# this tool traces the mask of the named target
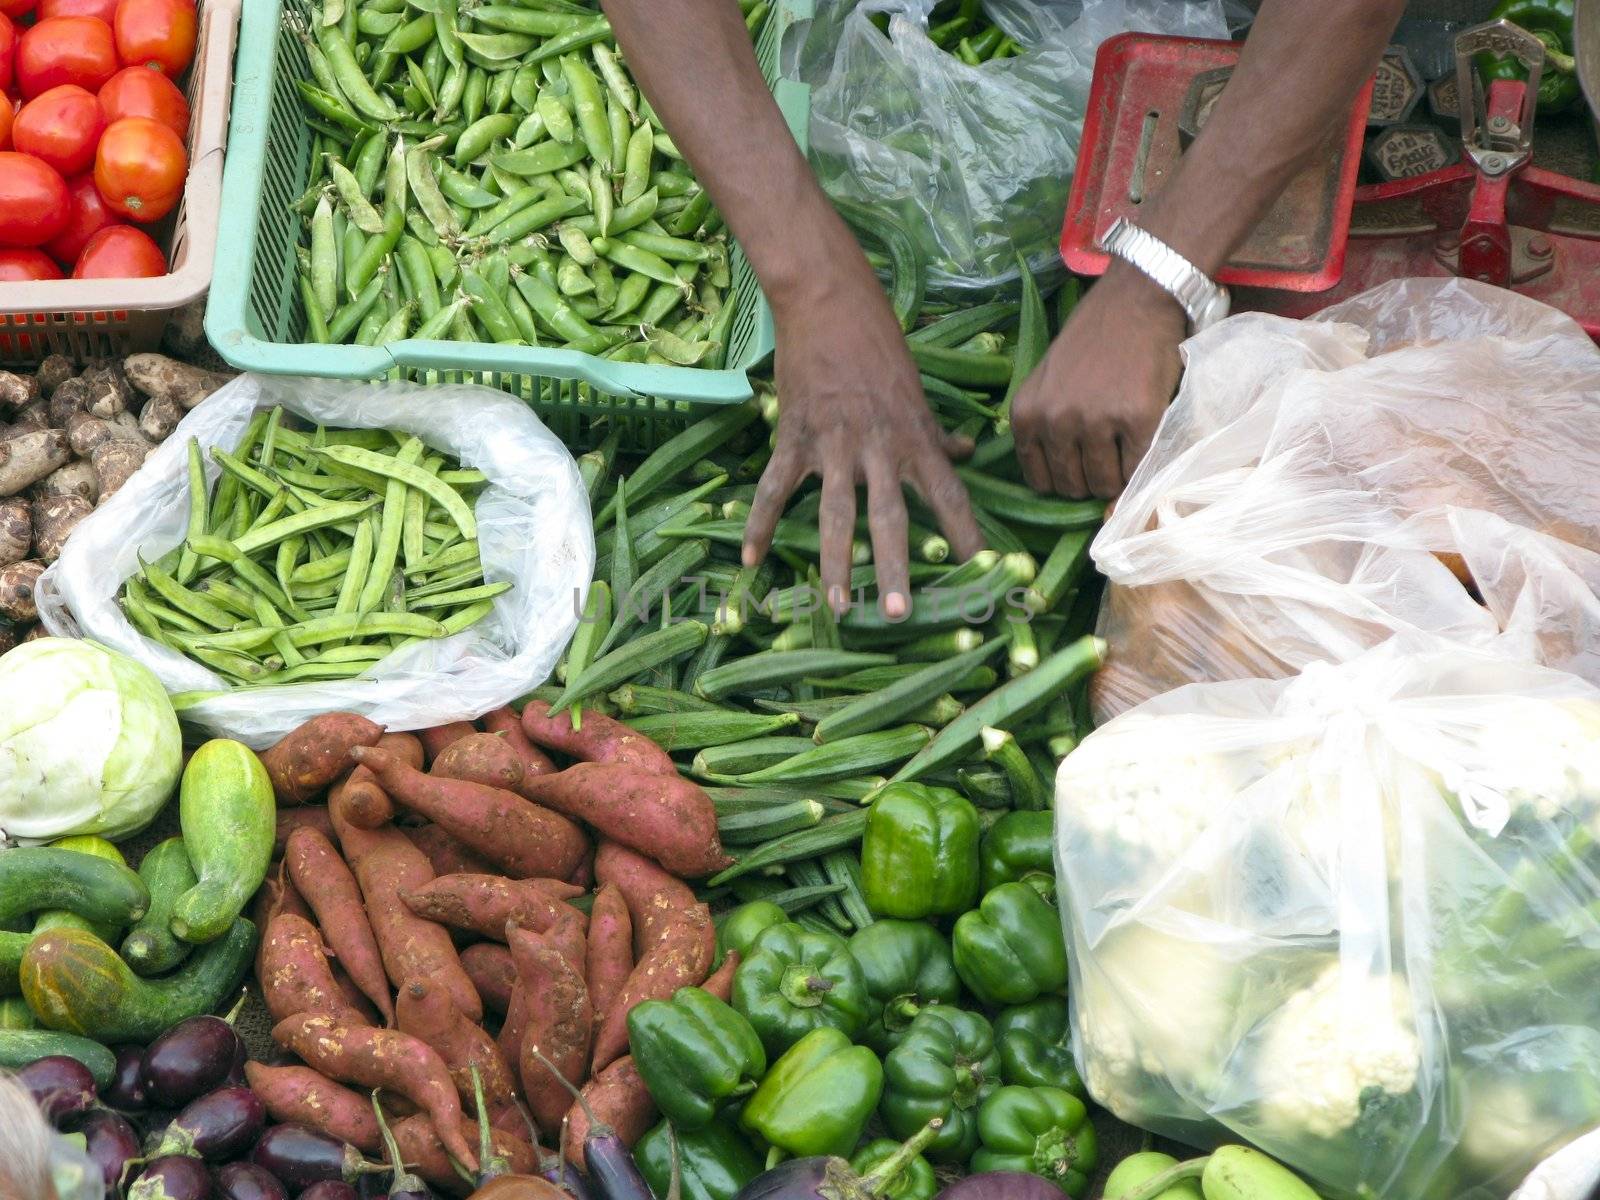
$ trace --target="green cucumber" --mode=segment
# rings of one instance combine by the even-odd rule
[[[98,1088],[109,1086],[115,1071],[115,1055],[106,1046],[88,1038],[45,1030],[8,1028],[0,1031],[0,1068],[18,1070],[41,1058],[52,1056],[65,1056],[78,1060],[89,1069]]]
[[[174,837],[160,843],[147,852],[138,871],[151,893],[151,908],[122,941],[121,954],[138,975],[147,976],[162,974],[180,964],[190,951],[190,945],[174,936],[170,928],[173,911],[179,898],[196,886],[198,881],[182,838]]]
[[[34,922],[34,932],[65,927],[84,929],[109,942],[114,941],[121,932],[121,926],[108,923],[94,923],[67,910],[51,910],[38,914]],[[126,862],[120,851],[106,839],[91,835],[63,837],[52,843],[53,847],[92,855],[126,867]]]
[[[30,912],[63,909],[93,922],[124,927],[143,916],[149,905],[148,889],[138,875],[126,866],[95,855],[54,847],[22,847],[0,852],[0,924],[10,922]]]
[[[0,1031],[37,1029],[38,1025],[37,1020],[23,998],[19,996],[11,996],[0,1000]]]
[[[259,758],[243,743],[217,738],[199,747],[184,770],[179,790],[179,814],[184,844],[198,883],[180,896],[172,909],[171,930],[178,937],[195,944],[211,942],[225,935],[266,876],[275,835],[276,813],[272,784]]]

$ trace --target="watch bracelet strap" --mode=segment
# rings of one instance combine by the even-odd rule
[[[1184,310],[1191,324],[1197,324],[1203,315],[1206,304],[1219,288],[1208,276],[1186,258],[1155,236],[1125,220],[1118,220],[1101,244],[1105,251],[1143,273],[1176,300]]]

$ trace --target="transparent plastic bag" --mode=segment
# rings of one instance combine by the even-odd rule
[[[1070,959],[1075,1056],[1092,1095],[1121,1118],[1198,1145],[1243,1138],[1304,1173],[1325,1196],[1413,1200],[1506,1196],[1536,1162],[1600,1122],[1600,689],[1566,673],[1422,638],[1397,638],[1343,665],[1313,664],[1293,679],[1189,685],[1141,705],[1094,732],[1060,766],[1056,786],[1057,866]]]
[[[46,571],[38,588],[40,616],[51,634],[88,637],[145,664],[172,693],[225,690],[226,682],[210,670],[140,635],[115,602],[123,580],[138,569],[139,556],[152,561],[180,543],[187,527],[187,444],[192,437],[203,447],[235,448],[256,410],[281,405],[290,413],[331,428],[383,428],[407,432],[490,477],[475,506],[485,581],[515,585],[495,599],[492,613],[461,634],[404,648],[377,662],[365,678],[237,690],[188,707],[182,718],[210,733],[265,748],[312,715],[335,710],[356,712],[397,731],[471,718],[524,694],[547,678],[576,627],[594,564],[591,514],[575,461],[525,404],[503,391],[470,385],[355,384],[334,380],[244,374],[190,412],[119,491],[77,527],[59,560]],[[207,478],[214,483],[219,469],[207,460]]]
[[[1600,351],[1571,318],[1516,293],[1462,280],[1407,280],[1386,284],[1303,322],[1243,313],[1188,341],[1184,382],[1146,457],[1093,546],[1095,562],[1110,581],[1098,628],[1113,656],[1090,690],[1097,721],[1187,682],[1288,676],[1310,662],[1347,660],[1396,633],[1426,633],[1570,671],[1600,684]]]
[[[811,85],[811,160],[828,194],[897,213],[924,247],[932,290],[945,293],[995,288],[1016,278],[1015,248],[1023,251],[1035,272],[1059,271],[1059,239],[1098,45],[1117,33],[1132,30],[1217,38],[1229,33],[1220,0],[987,0],[983,9],[1024,50],[1016,56],[970,66],[929,39],[927,25],[937,0],[818,0],[816,13],[786,72]],[[887,36],[872,23],[877,13],[890,15]]]

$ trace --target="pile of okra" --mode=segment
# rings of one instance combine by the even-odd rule
[[[866,823],[865,801],[892,779],[955,787],[989,813],[1050,808],[1055,766],[1088,730],[1087,684],[1105,649],[1093,633],[1101,585],[1087,554],[1104,506],[1037,496],[1023,485],[1016,470],[1008,414],[1009,397],[1038,361],[1076,292],[1065,288],[1052,318],[1034,281],[1024,273],[1021,299],[958,309],[923,302],[919,285],[898,275],[890,284],[914,353],[943,426],[974,438],[977,453],[960,469],[988,548],[959,564],[927,511],[910,495],[913,602],[907,619],[890,622],[878,609],[864,517],[853,548],[852,605],[838,619],[824,603],[818,579],[817,488],[798,493],[778,525],[766,564],[745,568],[739,557],[746,515],[781,422],[782,403],[771,395],[711,413],[640,460],[619,454],[620,434],[600,428],[578,464],[594,505],[597,565],[583,620],[552,682],[534,695],[553,704],[615,716],[663,746],[711,794],[734,865],[706,882],[706,899],[773,899],[804,924],[846,933],[872,920],[860,892],[858,846]],[[903,239],[890,237],[890,250],[913,275]]]
[[[418,437],[379,430],[294,430],[276,408],[256,414],[238,448],[209,452],[220,473],[215,489],[208,491],[202,448],[192,438],[188,447],[189,514],[185,543],[155,562],[146,562],[125,582],[120,600],[126,615],[144,635],[217,672],[234,687],[358,677],[402,645],[461,632],[485,616],[509,582],[484,583],[472,503],[486,477],[428,449]]]
[[[456,0],[325,0],[292,29],[304,44],[312,78],[296,81],[313,135],[309,186],[293,205],[307,225],[300,253],[300,290],[309,341],[377,345],[408,338],[556,346],[629,362],[723,367],[733,315],[728,246],[720,218],[634,84],[593,1],[566,0],[457,6]],[[768,4],[746,2],[748,25],[758,29]]]

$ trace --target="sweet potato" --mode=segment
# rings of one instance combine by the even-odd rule
[[[337,790],[340,807],[345,819],[360,828],[374,829],[392,820],[395,815],[395,806],[370,770],[364,766],[357,766]],[[424,758],[422,742],[415,735],[408,733],[385,733],[378,741],[378,747],[396,756],[416,769],[422,769]]]
[[[515,1103],[516,1091],[512,1069],[487,1032],[460,1012],[443,988],[424,980],[413,980],[400,990],[396,1002],[396,1020],[401,1031],[428,1043],[443,1059],[467,1112],[476,1111],[472,1071],[475,1066],[481,1079],[486,1107],[496,1125],[518,1118]]]
[[[448,1152],[470,1168],[476,1168],[477,1160],[468,1139],[462,1136],[462,1109],[447,1066],[434,1049],[415,1037],[393,1030],[353,1025],[331,1017],[301,1014],[279,1022],[271,1032],[274,1040],[303,1059],[310,1066],[335,1079],[365,1087],[391,1089],[415,1103],[431,1119]]]
[[[612,884],[622,893],[631,917],[635,956],[640,956],[659,940],[664,929],[696,902],[693,890],[681,880],[665,871],[651,859],[615,842],[602,841],[595,856],[596,877],[601,886]]]
[[[733,979],[742,958],[737,951],[730,951],[721,966],[709,976],[701,986],[705,991],[726,1002],[730,1002]]]
[[[311,922],[312,915],[308,907],[295,890],[284,865],[279,861],[269,873],[255,896],[252,906],[251,918],[257,930],[264,933],[280,913],[290,913]],[[262,977],[264,939],[257,947],[255,966],[257,979]]]
[[[404,1163],[427,1182],[452,1195],[465,1197],[474,1191],[474,1185],[463,1180],[452,1167],[446,1153],[450,1144],[442,1144],[435,1124],[425,1115],[419,1114],[392,1123],[391,1129]],[[536,1173],[538,1169],[538,1152],[525,1138],[511,1131],[491,1126],[491,1143],[497,1153],[506,1157],[515,1173]],[[456,1140],[465,1139],[477,1146],[479,1133],[475,1122],[463,1119],[456,1127]]]
[[[516,977],[514,964],[507,948],[493,942],[480,942],[461,950],[460,957],[464,969],[473,983],[486,1009],[504,1015],[508,1008]]]
[[[365,1024],[365,1019],[347,1002],[333,977],[317,929],[303,918],[287,913],[280,913],[263,934],[259,980],[265,1004],[274,1021],[282,1021],[299,1014],[324,1015],[350,1025]]]
[[[456,741],[479,731],[473,723],[465,721],[459,721],[429,729],[416,732],[424,748],[427,763],[431,764],[443,751]]]
[[[557,768],[549,756],[534,745],[523,729],[520,716],[514,709],[507,706],[485,713],[480,721],[486,732],[500,735],[522,763],[524,778],[555,773]]]
[[[395,1015],[382,958],[370,924],[357,881],[329,839],[313,827],[298,829],[289,837],[284,860],[296,889],[315,913],[325,941],[359,990],[372,1002],[386,1025],[394,1025]]]
[[[354,766],[351,755],[353,748],[375,746],[384,731],[382,727],[354,713],[333,712],[317,716],[304,723],[260,755],[274,788],[279,804],[289,806],[304,804],[322,793]]]
[[[438,778],[416,771],[392,755],[376,749],[358,747],[352,752],[358,761],[370,767],[392,800],[432,820],[485,858],[520,877],[541,876],[562,879],[570,877],[590,847],[586,836],[575,823],[514,793],[464,781]]]
[[[331,841],[334,837],[332,822],[326,807],[318,806],[303,807],[277,810],[273,853],[273,858],[278,859],[283,856],[289,838],[298,828],[307,827],[315,829]]]
[[[248,1060],[244,1066],[246,1080],[274,1122],[301,1124],[323,1131],[369,1154],[380,1153],[382,1142],[377,1122],[368,1098],[305,1066],[271,1066]]]
[[[403,900],[418,917],[502,941],[507,923],[514,922],[521,927],[543,933],[565,919],[563,910],[582,921],[582,914],[557,900],[528,880],[513,880],[489,874],[459,874],[439,877],[401,893]]]
[[[658,1111],[630,1056],[624,1056],[594,1076],[582,1089],[584,1100],[599,1122],[610,1125],[629,1150],[654,1124]],[[577,1166],[583,1166],[583,1145],[591,1126],[583,1105],[574,1102],[566,1115],[565,1153],[569,1161]]]
[[[462,967],[449,934],[442,926],[414,915],[401,899],[401,892],[421,887],[434,877],[427,860],[400,831],[391,827],[367,831],[344,822],[336,804],[329,807],[343,853],[359,883],[369,919],[389,980],[397,987],[416,977],[444,983],[457,1005],[473,1020],[481,1019],[481,1001]]]
[[[557,774],[524,781],[523,794],[538,804],[589,824],[606,837],[650,855],[676,875],[699,878],[731,864],[719,841],[716,810],[704,790],[691,781],[675,775],[654,774],[634,766],[611,763],[579,763]]]
[[[356,985],[347,973],[336,960],[329,959],[329,970],[343,1000],[357,1012],[365,1024],[378,1025],[383,1023],[383,1018],[370,1000]]]
[[[594,1034],[593,1011],[582,975],[563,954],[537,935],[508,924],[506,934],[527,1007],[521,1046],[520,1070],[524,1094],[536,1123],[548,1138],[559,1135],[560,1121],[572,1103],[566,1081],[574,1084],[583,1077]],[[559,1079],[531,1050],[536,1047],[561,1075]]]
[[[430,823],[424,825],[404,828],[403,832],[428,858],[436,874],[441,876],[460,873],[483,874],[497,874],[494,866],[472,851],[437,825]],[[365,772],[371,777],[366,767],[361,767],[351,776]]]
[[[508,1062],[520,1063],[521,1054],[528,1015],[528,996],[518,980],[513,985],[508,1001],[503,1022],[497,1036],[497,1046]]]
[[[432,761],[429,773],[437,777],[467,781],[514,792],[521,786],[523,775],[522,763],[504,739],[494,734],[474,733],[454,741]]]
[[[570,711],[553,718],[549,714],[549,703],[532,699],[521,713],[521,728],[533,743],[587,762],[610,763],[633,766],[648,772],[676,777],[677,769],[669,755],[652,741],[620,722],[592,711],[585,711],[580,730],[572,730]]]
[[[586,979],[592,1007],[597,1021],[603,1020],[634,966],[631,918],[621,891],[613,884],[607,884],[598,891],[591,910],[588,933]]]

